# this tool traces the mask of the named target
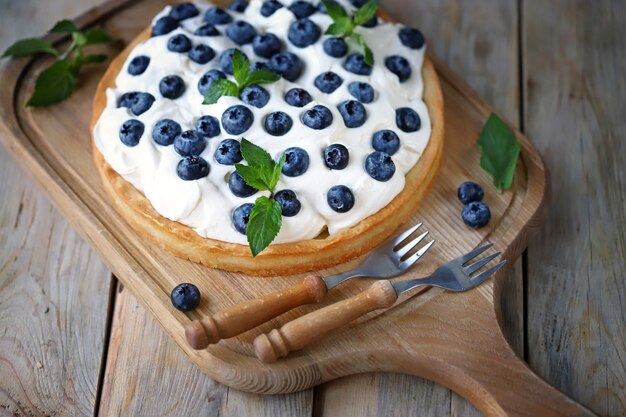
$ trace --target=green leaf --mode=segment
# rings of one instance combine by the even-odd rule
[[[339,4],[333,0],[322,0],[322,2],[326,8],[329,15],[333,21],[337,21],[348,17],[346,10]]]
[[[371,66],[374,64],[374,58],[372,50],[369,48],[361,34],[354,32],[351,35],[351,37],[363,50],[364,59],[365,63]]]
[[[238,97],[240,91],[238,86],[233,82],[229,80],[225,79],[216,79],[212,84],[208,91],[205,93],[203,104],[212,104],[216,103],[223,96],[231,96]]]
[[[262,191],[265,190],[271,191],[269,184],[267,172],[268,171],[267,167],[260,167],[241,164],[235,164],[235,168],[237,172],[242,178],[245,182],[248,185]]]
[[[81,58],[80,63],[81,64],[90,64],[101,63],[107,60],[107,55],[99,54],[96,55],[88,55]]]
[[[329,35],[338,36],[343,36],[349,34],[354,28],[354,26],[350,19],[343,19],[334,22],[326,29],[325,34]]]
[[[50,33],[67,33],[76,32],[79,30],[74,23],[70,20],[65,19],[57,22],[50,31]]]
[[[87,42],[87,38],[84,33],[80,32],[72,32],[73,43],[78,46],[80,47],[84,46]]]
[[[281,77],[278,74],[268,70],[256,70],[248,75],[247,85],[257,84],[255,85],[268,84],[278,81]]]
[[[104,30],[99,28],[96,28],[91,30],[84,32],[85,42],[83,45],[105,44],[112,41],[112,39]]]
[[[493,183],[499,192],[501,192],[511,187],[521,147],[514,134],[507,124],[494,113],[492,113],[483,127],[477,142],[481,152],[480,163],[481,167],[493,177]]]
[[[15,56],[13,57],[28,55],[39,53],[49,53],[58,56],[58,53],[51,43],[39,38],[30,38],[28,39],[24,39],[16,42],[12,45],[2,54],[1,58],[11,56]]]
[[[42,72],[37,78],[33,94],[27,103],[27,106],[44,106],[60,102],[68,97],[73,90],[76,80],[71,70],[70,65],[66,60],[57,61],[51,66]]]
[[[273,169],[274,162],[269,153],[262,148],[256,145],[244,138],[242,138],[240,147],[241,153],[243,157],[250,166],[263,167],[268,167]]]
[[[378,0],[370,0],[355,12],[354,12],[353,16],[353,20],[356,25],[361,25],[367,22],[375,16],[378,6]]]
[[[272,190],[275,188],[278,181],[282,172],[282,168],[284,164],[286,159],[286,156],[283,152],[283,154],[278,162],[274,165],[271,178],[270,181],[270,189]]]
[[[233,73],[235,79],[241,88],[247,84],[248,75],[250,67],[250,63],[247,57],[237,49],[235,49],[232,59]]]
[[[251,212],[246,231],[247,239],[253,256],[257,256],[262,251],[275,239],[280,229],[282,221],[282,212],[280,204],[276,201],[264,196],[257,198]]]

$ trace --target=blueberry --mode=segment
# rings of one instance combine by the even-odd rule
[[[248,6],[248,1],[246,0],[235,0],[229,5],[228,9],[239,13],[243,13],[246,9]]]
[[[281,136],[287,133],[291,129],[293,122],[290,116],[285,113],[281,111],[274,111],[276,112],[269,113],[266,117],[264,123],[265,130],[270,134],[274,136]]]
[[[422,48],[425,42],[425,38],[420,30],[408,27],[405,27],[399,31],[399,37],[403,45],[404,45],[412,49],[418,49]]]
[[[264,58],[269,58],[273,55],[279,52],[281,48],[281,43],[279,39],[276,35],[272,33],[267,32],[254,36],[253,41],[253,49],[256,54]]]
[[[387,69],[398,76],[400,83],[407,81],[411,75],[411,67],[408,61],[403,57],[396,55],[386,57],[385,61],[385,65]]]
[[[202,157],[196,156],[186,156],[178,163],[177,168],[177,174],[179,178],[185,181],[191,181],[199,179],[205,177],[209,174],[210,170],[210,166]]]
[[[371,75],[372,71],[372,66],[368,65],[365,61],[363,54],[355,52],[349,55],[346,59],[343,65],[344,69],[355,74],[360,75]]]
[[[132,147],[136,146],[139,143],[140,139],[144,132],[144,124],[136,119],[131,119],[124,122],[119,132],[119,137],[122,143],[127,146]]]
[[[303,107],[308,104],[313,100],[310,94],[305,90],[301,88],[292,88],[286,92],[284,99],[290,105],[296,107]]]
[[[200,299],[200,293],[198,289],[195,285],[188,283],[182,283],[175,287],[172,291],[170,297],[172,303],[175,308],[181,311],[191,311],[195,309],[199,305]]]
[[[196,123],[196,131],[205,137],[209,138],[214,137],[219,135],[221,130],[220,125],[218,119],[210,115],[206,115],[199,118]]]
[[[306,1],[298,0],[292,3],[289,7],[289,9],[295,16],[295,17],[299,19],[308,17],[316,12],[315,7],[310,3]]]
[[[212,69],[204,74],[198,81],[198,90],[200,94],[204,96],[211,86],[214,81],[218,79],[225,79],[226,75],[220,70]]]
[[[238,207],[233,211],[232,216],[233,225],[238,232],[245,235],[251,211],[252,211],[253,204],[247,203]]]
[[[189,2],[180,2],[172,6],[170,11],[169,16],[179,21],[187,19],[199,15],[199,11],[197,7],[193,3]]]
[[[204,44],[198,44],[190,50],[188,55],[191,60],[199,64],[206,64],[214,58],[215,54],[214,50],[210,47]]]
[[[362,26],[367,28],[371,28],[376,27],[378,23],[378,19],[377,16],[373,16],[373,17],[361,25]]]
[[[192,48],[192,44],[189,38],[183,34],[178,34],[169,38],[167,44],[167,49],[170,51],[180,53],[188,52]]]
[[[151,36],[159,36],[167,34],[173,31],[178,28],[179,22],[175,19],[169,16],[163,16],[157,20],[152,28]]]
[[[182,131],[180,124],[170,119],[163,119],[156,123],[153,128],[152,133],[152,137],[155,142],[160,145],[164,146],[168,146],[172,144],[174,140]]]
[[[118,101],[117,106],[118,108],[123,107],[127,108],[131,108],[133,104],[137,99],[137,96],[142,93],[136,92],[129,92],[122,94],[122,95]]]
[[[314,22],[307,18],[303,18],[295,21],[290,25],[288,32],[288,38],[291,43],[297,47],[302,48],[312,45],[321,37],[321,29]]]
[[[299,57],[291,52],[283,51],[272,56],[269,62],[269,66],[271,70],[283,76],[286,80],[294,82],[301,74],[303,69],[303,64]]]
[[[395,154],[398,150],[400,146],[400,140],[398,136],[394,131],[390,130],[380,130],[375,133],[372,137],[372,147],[377,151],[384,152],[390,155]]]
[[[332,124],[333,118],[332,114],[328,108],[324,106],[320,105],[316,105],[311,108],[307,110],[302,114],[301,119],[302,123],[311,128],[317,130],[325,129]]]
[[[344,145],[340,144],[332,144],[324,150],[324,161],[327,167],[334,170],[342,170],[348,165],[349,161],[349,154],[348,150]]]
[[[270,98],[269,92],[264,88],[257,85],[251,85],[244,88],[241,92],[239,96],[244,103],[254,107],[261,108],[265,106],[268,102]]]
[[[292,177],[296,177],[301,175],[308,170],[309,162],[309,158],[308,154],[304,149],[297,147],[292,147],[287,149],[284,153],[285,157],[285,162],[282,168],[282,173],[287,176]]]
[[[348,100],[341,103],[338,107],[340,113],[344,121],[345,126],[349,128],[354,128],[362,126],[366,122],[367,114],[365,108],[361,102],[353,100]]]
[[[413,109],[406,107],[396,109],[396,124],[402,131],[407,132],[413,132],[419,130],[421,126],[421,120],[418,114]]]
[[[272,15],[279,9],[283,7],[283,5],[277,1],[275,0],[268,0],[263,2],[262,6],[260,11],[262,16],[267,17],[271,16]]]
[[[314,81],[314,84],[321,92],[329,94],[333,93],[343,83],[343,79],[335,73],[330,71],[327,71],[317,76]]]
[[[234,52],[239,49],[231,48],[224,51],[220,56],[219,61],[220,67],[225,74],[233,75],[233,67],[232,60]],[[243,52],[239,50],[242,55],[247,58],[247,57]]]
[[[326,39],[323,43],[323,48],[326,54],[332,57],[336,57],[337,58],[342,57],[346,55],[348,50],[347,44],[343,38],[331,37]]]
[[[204,36],[208,37],[219,36],[220,32],[213,25],[209,24],[206,24],[202,26],[195,30],[194,35],[199,36]]]
[[[237,140],[231,139],[226,139],[221,142],[216,149],[214,155],[215,160],[222,165],[233,165],[242,161],[243,157],[240,150],[240,144]]]
[[[144,73],[148,66],[150,62],[150,58],[144,55],[135,56],[131,61],[128,66],[128,73],[131,75],[136,76]]]
[[[387,181],[393,177],[396,169],[395,164],[389,154],[384,152],[376,151],[367,156],[365,160],[365,170],[375,180],[383,182]]]
[[[238,173],[235,171],[229,176],[228,183],[229,188],[234,195],[241,198],[245,198],[255,194],[258,190],[253,187],[249,186]]]
[[[238,135],[243,133],[249,129],[253,123],[254,117],[251,111],[246,107],[242,105],[234,105],[225,110],[221,119],[224,130],[231,135]]]
[[[132,113],[137,116],[142,114],[150,109],[155,100],[155,97],[148,93],[138,93],[135,97],[135,99],[130,108]]]
[[[205,13],[204,17],[204,21],[208,24],[216,26],[217,25],[221,25],[229,23],[233,20],[229,13],[219,7],[215,6],[208,9]]]
[[[354,81],[356,82],[351,82],[348,86],[348,90],[352,96],[353,96],[358,100],[363,103],[371,103],[374,99],[375,94],[373,87],[369,84],[365,82],[358,82]]]
[[[327,193],[327,202],[330,207],[335,211],[339,213],[344,213],[349,211],[354,205],[355,199],[353,194],[349,188],[343,185],[338,185],[330,188]]]
[[[176,136],[173,143],[174,148],[176,152],[182,156],[193,156],[200,155],[206,146],[206,141],[204,137],[194,130],[188,130],[183,132]]]
[[[480,185],[476,183],[468,181],[461,184],[458,189],[457,194],[458,198],[463,204],[467,204],[471,202],[482,201],[484,195],[484,191]]]
[[[473,201],[463,207],[462,212],[462,218],[464,223],[469,226],[473,228],[480,228],[488,224],[491,217],[490,211],[487,205],[480,201]]]
[[[281,207],[282,215],[286,217],[292,217],[298,214],[301,208],[301,203],[297,198],[295,193],[291,190],[286,189],[279,191],[274,194],[274,199],[279,203]]]
[[[185,91],[185,85],[183,79],[177,75],[170,75],[162,78],[159,84],[159,89],[162,96],[166,98],[172,99],[176,99],[183,95]]]
[[[228,25],[225,32],[227,37],[237,44],[242,45],[251,43],[253,39],[256,34],[256,29],[252,25],[247,22],[243,21],[237,21]]]

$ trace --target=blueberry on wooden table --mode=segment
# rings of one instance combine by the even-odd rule
[[[352,209],[354,205],[355,201],[354,195],[351,190],[347,187],[343,185],[337,185],[330,188],[327,193],[327,202],[331,209],[339,213],[345,213]]]
[[[320,27],[311,20],[307,18],[303,18],[295,21],[291,24],[288,30],[288,38],[291,43],[297,47],[304,48],[313,44],[319,39],[322,33]]]
[[[389,155],[395,154],[398,150],[400,146],[400,140],[398,136],[395,132],[391,130],[386,129],[375,132],[372,138],[372,147],[377,151],[385,152]]]
[[[463,204],[467,204],[471,202],[477,201],[481,201],[484,197],[484,190],[479,184],[469,181],[463,183],[459,186],[457,191],[457,195],[459,199]]]
[[[349,151],[344,145],[340,144],[331,144],[325,149],[323,154],[325,165],[330,169],[335,170],[339,170],[343,169],[348,165],[349,161]]]
[[[214,157],[217,162],[222,165],[233,165],[242,161],[243,157],[240,150],[240,142],[234,139],[225,139],[218,145],[214,153]]]
[[[124,122],[121,127],[119,133],[119,137],[122,143],[127,146],[132,147],[136,146],[139,143],[140,139],[144,132],[144,124],[138,120],[131,119]]]
[[[183,132],[176,136],[173,143],[174,148],[177,153],[182,156],[187,156],[200,155],[206,146],[206,140],[204,137],[194,130],[188,130]]]
[[[358,101],[352,100],[348,100],[341,103],[338,107],[340,113],[344,121],[345,126],[349,128],[354,128],[362,126],[365,122],[367,118],[367,113],[362,103]]]
[[[348,50],[348,46],[343,38],[335,37],[331,37],[326,39],[323,43],[323,48],[326,54],[332,57],[338,58],[346,55]]]
[[[260,12],[262,16],[267,17],[271,16],[272,15],[279,9],[283,7],[283,5],[279,2],[275,0],[266,0],[268,1],[264,1],[261,7]]]
[[[231,16],[228,12],[221,8],[216,6],[213,6],[206,11],[204,15],[204,21],[208,24],[216,26],[217,25],[229,24],[233,20]]]
[[[199,305],[200,299],[200,292],[198,288],[194,285],[189,283],[182,283],[175,287],[172,291],[170,297],[172,303],[175,308],[181,311],[191,311],[195,309]]]
[[[303,149],[298,147],[292,147],[287,149],[284,153],[285,157],[285,163],[283,164],[282,171],[283,174],[289,177],[294,177],[299,176],[305,173],[309,166],[309,156],[307,152]]]
[[[283,216],[288,217],[292,217],[298,214],[301,209],[301,204],[296,195],[292,190],[287,189],[285,190],[280,190],[274,194],[274,199],[278,202],[281,207],[281,211]]]
[[[247,225],[249,221],[251,211],[252,211],[253,204],[247,203],[238,207],[233,211],[232,215],[232,219],[233,225],[238,232],[245,235],[247,229]]]
[[[365,160],[365,170],[372,178],[378,181],[385,182],[392,178],[396,169],[395,164],[390,156],[386,152],[375,151],[367,156]]]
[[[250,109],[242,105],[235,105],[226,109],[223,114],[221,119],[224,130],[231,135],[240,135],[250,128],[254,120],[254,116]]]
[[[128,74],[135,76],[143,74],[149,65],[150,61],[150,57],[144,55],[140,55],[133,58],[130,62],[128,66]]]
[[[207,176],[210,171],[210,167],[208,163],[202,157],[198,156],[186,156],[178,163],[177,168],[177,174],[179,178],[185,181],[191,181],[199,179]]]
[[[315,106],[307,110],[302,114],[301,119],[302,123],[310,128],[317,130],[324,129],[328,127],[332,124],[333,118],[332,114],[328,108],[322,105],[315,105]]]
[[[419,130],[421,126],[421,120],[417,112],[410,108],[406,107],[396,109],[396,124],[402,131],[410,133]]]
[[[259,190],[247,184],[239,174],[238,172],[234,171],[229,177],[228,181],[228,185],[230,190],[236,197],[245,198],[253,195]]]
[[[490,211],[487,205],[480,201],[473,201],[463,207],[462,212],[462,219],[465,224],[473,228],[480,228],[488,224],[491,217]]]
[[[269,66],[271,70],[279,74],[288,81],[295,81],[301,74],[303,70],[303,63],[297,55],[287,51],[283,51],[272,56],[269,61]]]
[[[164,119],[157,122],[154,126],[152,130],[152,137],[155,142],[160,145],[164,146],[168,146],[172,144],[177,136],[182,133],[182,129],[180,124],[170,119]]]
[[[363,54],[356,52],[349,55],[346,59],[343,65],[345,70],[358,75],[371,75],[372,71],[372,66],[368,65],[365,61]]]
[[[327,71],[315,77],[314,84],[321,92],[328,94],[333,93],[336,89],[340,87],[344,80],[337,74],[331,71]]]

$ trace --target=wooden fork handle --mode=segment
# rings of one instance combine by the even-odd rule
[[[331,332],[372,311],[393,305],[397,299],[397,295],[390,282],[386,281],[378,281],[364,291],[350,298],[315,311],[287,323],[279,329],[274,329],[267,334],[261,334],[254,341],[255,355],[262,361],[268,363],[275,362],[278,358],[286,356],[292,351],[298,350],[322,338]]]
[[[186,326],[185,331],[186,338],[190,346],[197,350],[204,349],[210,344],[216,343],[220,340],[238,335],[270,320],[290,310],[302,305],[320,302],[326,294],[328,290],[321,275],[309,275],[300,283],[284,290],[278,291],[262,297],[240,303],[222,310],[212,315],[193,321]]]

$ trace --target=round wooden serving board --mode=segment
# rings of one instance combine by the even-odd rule
[[[467,398],[486,415],[551,416],[593,415],[534,375],[513,353],[499,328],[499,276],[468,293],[450,293],[432,288],[402,298],[393,309],[373,313],[306,350],[297,352],[269,366],[255,359],[250,345],[255,336],[317,307],[311,306],[295,310],[255,330],[197,352],[187,346],[183,327],[190,321],[235,303],[290,286],[302,280],[302,276],[261,278],[211,269],[175,257],[140,237],[115,211],[104,191],[92,159],[89,126],[92,98],[106,65],[86,68],[72,97],[63,103],[38,110],[23,107],[32,91],[36,74],[49,60],[41,58],[13,60],[3,68],[0,89],[0,135],[7,150],[32,174],[59,208],[105,260],[119,279],[137,296],[196,365],[214,379],[238,389],[263,393],[295,392],[348,374],[376,371],[411,373],[441,383]],[[490,240],[511,264],[524,250],[530,233],[541,225],[542,213],[548,193],[547,175],[540,156],[524,136],[517,134],[523,148],[512,189],[499,195],[479,165],[479,154],[475,142],[490,110],[463,82],[432,57],[439,74],[445,101],[446,138],[443,165],[433,188],[414,215],[410,223],[421,221],[437,243],[421,261],[402,278],[424,276],[446,261]],[[114,36],[129,43],[164,5],[164,1],[130,1],[114,0],[76,20],[79,25],[101,24]],[[493,216],[489,226],[477,231],[463,225],[460,216],[461,206],[456,197],[457,186],[468,179],[482,183]],[[175,310],[168,299],[171,289],[180,282],[192,282],[199,287],[204,297],[197,311],[187,314]],[[332,290],[323,305],[354,295],[373,282],[363,278]],[[357,264],[358,260],[321,272],[327,274],[346,270]],[[121,44],[102,48],[111,58],[121,51]]]

